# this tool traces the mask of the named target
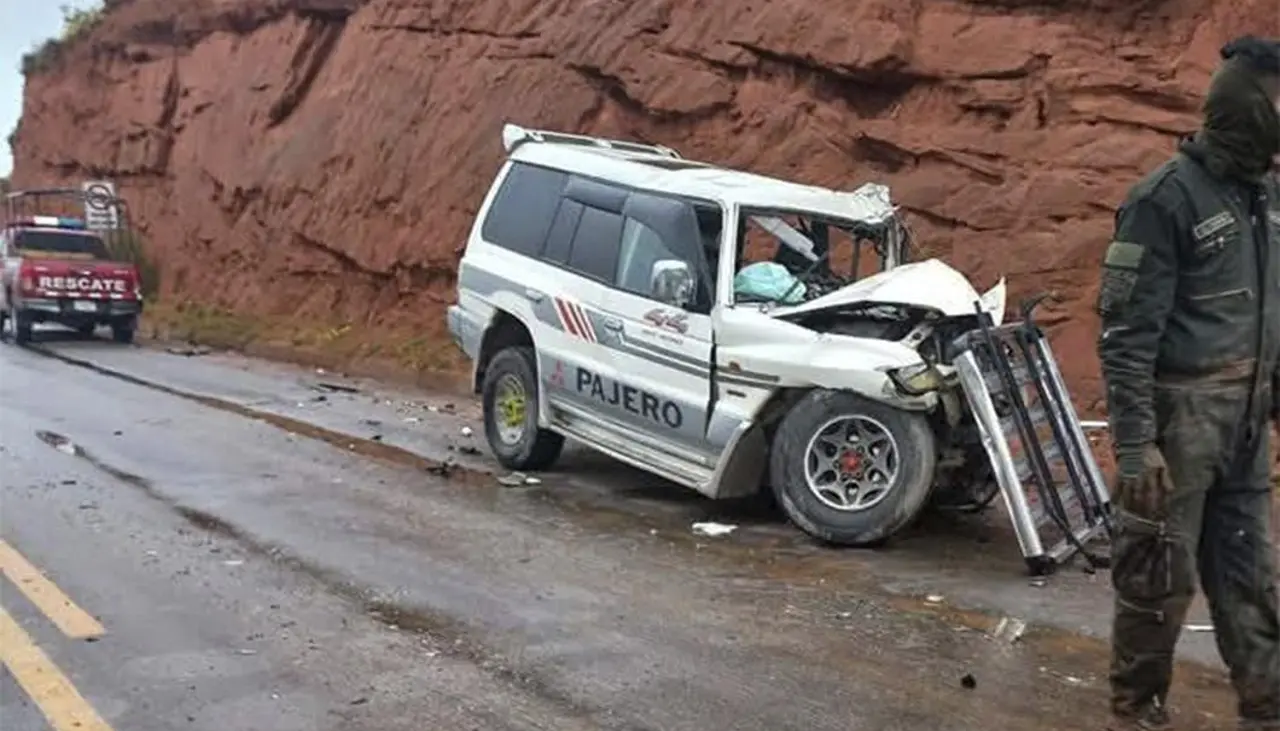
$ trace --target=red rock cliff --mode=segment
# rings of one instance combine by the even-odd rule
[[[1195,127],[1197,106],[1223,39],[1241,32],[1280,33],[1276,0],[792,0],[721,2],[651,0],[114,0],[104,23],[28,80],[23,121],[15,138],[16,180],[33,184],[103,175],[118,179],[163,268],[163,294],[248,312],[347,320],[377,331],[415,322],[438,336],[460,245],[501,154],[499,130],[503,121],[668,143],[692,157],[846,189],[868,179],[887,180],[912,214],[918,237],[985,287],[1007,273],[1016,297],[1040,288],[1055,288],[1067,301],[1048,313],[1066,369],[1087,407],[1097,398],[1091,306],[1114,207],[1128,184],[1171,152],[1176,136]]]

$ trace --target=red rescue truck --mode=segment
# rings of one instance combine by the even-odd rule
[[[109,244],[119,232],[90,230],[83,219],[68,216],[27,213],[31,199],[85,199],[79,190],[60,189],[37,191],[16,191],[8,194],[0,223],[0,261],[4,262],[0,278],[0,338],[10,335],[19,346],[31,340],[35,323],[56,323],[89,337],[98,326],[110,326],[115,342],[132,343],[143,304],[138,267],[113,251]],[[115,201],[96,200],[97,205],[115,205]]]

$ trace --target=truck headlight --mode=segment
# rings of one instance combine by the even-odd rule
[[[888,374],[895,385],[901,391],[910,395],[917,396],[941,389],[945,386],[945,379],[942,373],[929,363],[920,363],[909,366],[889,370]]]

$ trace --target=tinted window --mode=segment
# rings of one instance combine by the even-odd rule
[[[563,173],[515,162],[511,167],[491,205],[481,230],[481,235],[486,241],[515,252],[531,256],[539,256],[559,203],[560,195],[569,177]]]
[[[16,248],[20,250],[92,257],[98,259],[111,259],[110,255],[100,237],[90,234],[64,232],[60,231],[20,231],[16,235]]]
[[[615,283],[621,289],[646,297],[651,295],[650,285],[653,267],[656,262],[665,259],[681,259],[670,250],[657,232],[635,219],[627,218],[624,227]]]
[[[547,260],[560,264],[567,264],[569,257],[572,242],[584,208],[583,204],[569,199],[563,199],[549,232],[543,257]]]
[[[594,208],[584,207],[577,229],[573,238],[568,265],[572,269],[609,283],[613,282],[617,266],[623,221],[620,215]]]

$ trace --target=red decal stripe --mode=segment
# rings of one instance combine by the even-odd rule
[[[577,319],[577,323],[584,338],[589,341],[595,342],[595,336],[589,320],[583,308],[575,303],[570,303],[571,311]]]
[[[576,326],[569,311],[569,307],[567,303],[559,298],[554,298],[555,303],[561,323],[565,330],[575,337],[582,337]]]

